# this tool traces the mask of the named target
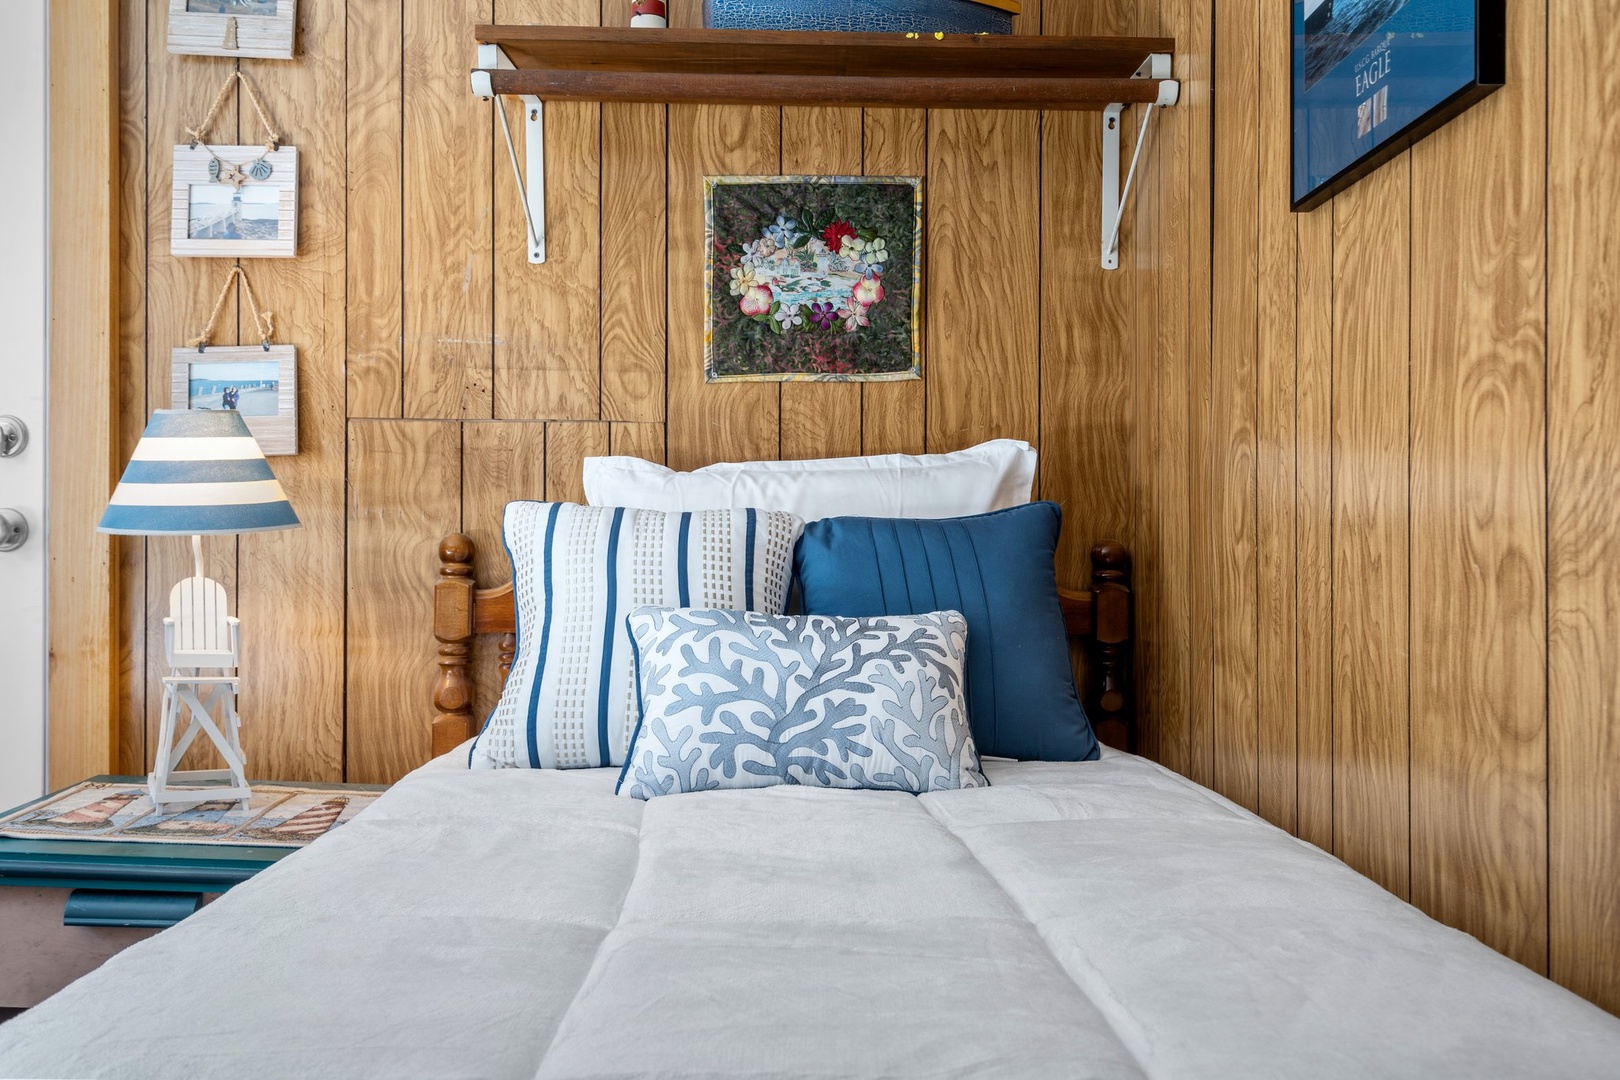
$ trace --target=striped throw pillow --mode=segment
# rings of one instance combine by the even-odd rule
[[[504,539],[512,563],[519,643],[510,677],[468,760],[472,768],[589,768],[623,764],[637,721],[634,661],[625,621],[629,612],[646,605],[750,610],[779,615],[784,609],[794,550],[803,522],[789,513],[749,509],[677,513],[556,503],[513,502],[505,510]]]

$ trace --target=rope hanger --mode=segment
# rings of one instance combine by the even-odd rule
[[[187,134],[191,136],[190,147],[194,149],[200,144],[206,144],[208,134],[227,98],[235,85],[239,84],[245,91],[266,134],[265,149],[267,154],[280,148],[281,135],[270,121],[262,101],[245,73],[239,70],[235,70],[228,74],[212,105],[201,124],[195,128],[186,128]]]
[[[261,344],[266,352],[270,350],[273,333],[273,313],[267,310],[261,311],[258,306],[248,277],[242,266],[233,266],[217,298],[211,315],[201,334],[190,340],[188,344],[197,348],[198,353],[203,353],[208,345],[212,344],[212,338],[218,321],[228,298],[232,284],[240,278],[248,303],[261,334]]]

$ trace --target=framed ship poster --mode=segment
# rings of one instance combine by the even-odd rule
[[[1292,198],[1295,211],[1311,210],[1500,87],[1505,79],[1505,0],[1293,0],[1292,101]]]

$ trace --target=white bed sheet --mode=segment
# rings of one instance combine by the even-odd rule
[[[1146,1077],[1156,1078],[1599,1077],[1620,1075],[1620,1020],[1409,907],[1336,861],[1186,780],[1128,754],[1074,766],[986,762],[992,788],[921,796],[786,788],[676,796],[643,804],[612,795],[616,772],[466,771],[463,751],[416,771],[341,830],[279,863],[176,927],[134,947],[0,1030],[2,1077]]]

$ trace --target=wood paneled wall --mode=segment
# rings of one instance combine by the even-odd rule
[[[297,62],[246,62],[303,161],[301,257],[249,264],[258,291],[301,356],[301,455],[273,462],[306,526],[293,533],[210,542],[209,557],[238,600],[245,627],[244,732],[256,776],[386,782],[427,757],[432,654],[427,605],[437,537],[460,527],[494,553],[501,505],[511,497],[579,498],[582,457],[627,452],[690,468],[713,460],[954,449],[994,435],[1027,438],[1042,447],[1040,491],[1066,507],[1060,576],[1077,583],[1091,542],[1117,535],[1137,556],[1140,749],[1344,858],[1400,895],[1611,1008],[1620,1008],[1620,678],[1619,386],[1609,366],[1620,230],[1608,209],[1620,193],[1620,96],[1607,28],[1620,0],[1548,7],[1512,0],[1510,87],[1312,215],[1287,211],[1287,7],[1259,0],[1026,0],[1020,33],[1163,33],[1176,37],[1183,103],[1158,115],[1124,235],[1125,270],[1099,270],[1097,115],[564,104],[548,108],[550,263],[526,263],[520,205],[490,109],[467,92],[473,24],[484,22],[626,23],[620,0],[358,0],[301,4]],[[701,380],[702,177],[708,173],[863,172],[925,175],[928,221],[925,381],[883,385],[705,386]],[[216,89],[230,62],[166,55],[164,0],[122,0],[121,435],[125,453],[168,386],[169,350],[203,318],[226,264],[169,257],[166,244],[169,149]],[[122,767],[141,772],[152,737],[166,591],[189,565],[182,541],[118,542],[125,703],[117,725]],[[675,0],[675,23],[697,25],[698,0]],[[487,661],[477,678],[487,705],[495,677]],[[499,558],[483,562],[485,584],[505,574]]]
[[[1620,3],[1550,5],[1510,0],[1508,86],[1311,215],[1288,212],[1288,7],[1263,0],[1215,0],[1214,258],[1209,542],[1217,617],[1208,731],[1194,718],[1189,774],[1342,858],[1412,903],[1613,1010],[1620,1010],[1620,683],[1620,500],[1620,383],[1615,379],[1612,281],[1620,267],[1620,229],[1612,209],[1620,182],[1620,89],[1613,31]]]
[[[427,605],[439,536],[463,528],[480,543],[484,584],[505,576],[497,525],[508,498],[581,498],[580,463],[589,454],[630,453],[688,468],[719,460],[952,450],[992,437],[1022,437],[1042,447],[1040,492],[1066,508],[1061,576],[1083,582],[1089,546],[1112,535],[1136,547],[1150,607],[1143,670],[1172,673],[1153,705],[1176,711],[1195,694],[1184,656],[1198,632],[1178,596],[1192,579],[1198,443],[1186,435],[1206,370],[1208,249],[1208,84],[1189,83],[1187,107],[1161,114],[1123,239],[1126,269],[1109,275],[1099,268],[1099,114],[568,104],[547,107],[548,263],[527,263],[521,206],[491,105],[472,98],[466,76],[478,22],[628,23],[623,0],[355,0],[300,4],[296,62],[242,61],[302,161],[300,257],[246,263],[257,293],[300,354],[301,454],[272,462],[305,526],[297,532],[208,541],[209,562],[237,599],[245,630],[243,729],[255,776],[390,781],[426,758],[433,654]],[[779,172],[917,174],[927,179],[925,380],[911,383],[705,386],[701,377],[704,175]],[[171,147],[207,106],[232,61],[166,54],[166,0],[121,0],[121,451],[127,455],[151,409],[166,406],[170,349],[195,333],[229,264],[171,257],[166,245]],[[118,541],[125,693],[117,730],[121,767],[140,772],[154,738],[167,591],[190,564],[183,540]],[[1209,23],[1195,0],[1031,1],[1018,21],[1019,33],[1173,34],[1183,42],[1182,69],[1207,78]],[[252,142],[251,110],[236,109],[217,137]],[[700,25],[699,0],[675,0],[673,22]],[[480,671],[481,703],[492,703],[494,671]],[[222,342],[242,327],[234,308]]]

